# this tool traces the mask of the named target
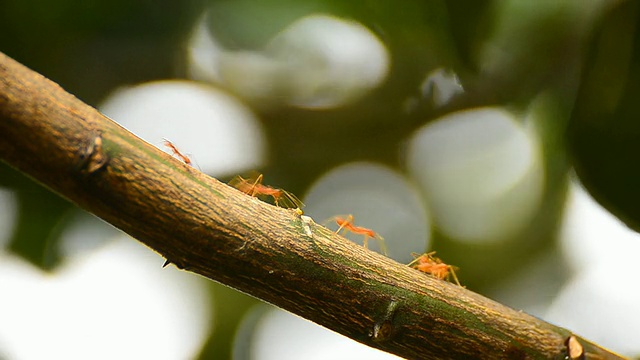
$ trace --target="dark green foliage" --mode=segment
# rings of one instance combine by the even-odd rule
[[[589,44],[589,49],[579,94],[572,117],[569,133],[574,165],[580,178],[598,201],[633,229],[640,230],[640,170],[639,164],[640,148],[640,30],[638,20],[639,11],[637,2],[626,2],[611,10],[595,28]]]

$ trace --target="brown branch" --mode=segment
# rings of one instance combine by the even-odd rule
[[[60,194],[138,239],[180,268],[196,273],[254,296],[370,346],[411,359],[563,358],[620,358],[615,355],[565,330],[499,304],[460,287],[430,277],[346,240],[294,211],[277,208],[246,195],[180,162],[138,138],[48,80],[0,53],[0,158]]]

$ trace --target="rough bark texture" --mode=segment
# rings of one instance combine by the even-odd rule
[[[102,218],[141,241],[180,268],[196,273],[254,296],[363,343],[411,359],[530,359],[601,358],[614,359],[619,357],[563,329],[497,303],[465,289],[431,277],[346,240],[294,211],[275,207],[248,196],[180,162],[138,138],[48,80],[0,53],[0,158],[78,205]]]

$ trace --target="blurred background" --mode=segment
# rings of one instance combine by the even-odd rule
[[[457,275],[466,288],[559,325],[628,357],[640,354],[639,236],[633,229],[640,229],[640,101],[638,3],[623,0],[555,1],[484,0],[480,1],[188,0],[175,2],[137,1],[0,0],[0,51],[49,78],[149,142],[170,153],[163,143],[164,137],[189,156],[199,170],[224,181],[253,170],[264,174],[264,183],[293,192],[306,203],[305,212],[320,223],[337,214],[354,214],[355,224],[373,229],[386,239],[390,258],[409,264],[413,252],[437,251],[437,256],[459,268]],[[0,162],[0,359],[290,359],[393,358],[225,287],[171,267],[161,268],[165,259]],[[347,236],[361,244],[362,236]]]

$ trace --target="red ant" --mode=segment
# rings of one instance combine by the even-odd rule
[[[457,285],[461,286],[455,272],[456,267],[454,266],[445,264],[442,260],[434,256],[436,252],[435,251],[419,255],[413,252],[412,255],[415,258],[408,266],[431,275],[439,279],[450,281],[451,276]]]
[[[349,231],[355,234],[364,235],[363,246],[368,249],[368,242],[369,238],[375,238],[379,243],[381,249],[386,256],[387,254],[387,250],[384,238],[372,230],[367,228],[354,225],[354,219],[353,215],[347,215],[346,217],[340,216],[336,216],[330,219],[336,222],[339,227],[335,234],[340,234],[340,231],[344,230],[343,234]]]
[[[304,205],[296,196],[282,189],[275,188],[262,184],[263,179],[263,175],[259,174],[255,179],[252,178],[246,179],[240,176],[237,176],[230,181],[229,184],[244,193],[254,197],[265,196],[272,197],[275,205],[280,207],[301,209]]]
[[[164,139],[164,145],[171,149],[173,154],[174,155],[178,157],[186,164],[192,166],[192,162],[190,158],[179,151],[179,149],[170,141],[166,139]]]

